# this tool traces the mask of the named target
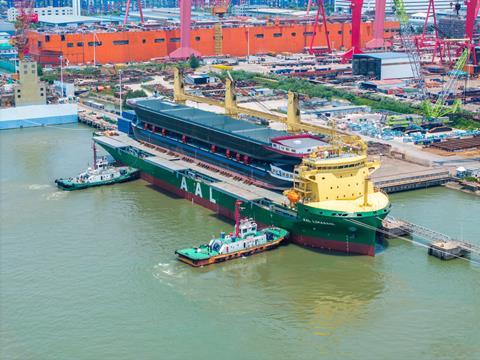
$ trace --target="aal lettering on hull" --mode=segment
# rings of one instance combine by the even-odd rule
[[[213,195],[213,189],[210,187],[206,185],[196,181],[191,184],[191,189],[190,188],[189,190],[187,179],[184,175],[182,177],[180,185],[180,189],[183,190],[188,193],[193,193],[194,195],[205,199],[203,195],[203,193],[202,186],[207,187],[208,191],[205,193],[208,193],[208,199],[211,203],[215,204],[217,203]],[[195,191],[191,191],[192,188]]]

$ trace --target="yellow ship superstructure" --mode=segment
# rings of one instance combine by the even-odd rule
[[[388,196],[375,188],[369,177],[380,165],[380,161],[369,161],[365,153],[345,153],[338,147],[324,148],[308,157],[303,159],[301,164],[296,167],[293,188],[285,192],[292,208],[296,208],[299,215],[311,225],[300,230],[306,235],[297,237],[294,241],[307,245],[318,247],[318,243],[313,243],[312,238],[323,238],[329,249],[336,248],[334,244],[338,241],[338,249],[344,251],[346,246],[348,251],[373,255],[375,251],[375,245],[376,229],[381,227],[382,221],[390,210],[390,204]]]
[[[369,179],[371,174],[380,167],[380,161],[368,161],[366,154],[342,154],[330,149],[330,151],[324,149],[320,153],[314,153],[309,157],[305,158],[295,171],[294,190],[298,194],[303,204],[314,207],[351,213],[355,212],[372,211],[383,209],[389,204],[388,196],[380,191],[375,190],[373,184]]]

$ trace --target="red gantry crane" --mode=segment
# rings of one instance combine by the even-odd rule
[[[347,52],[342,55],[342,62],[347,62],[352,59],[353,55],[356,54],[362,53],[361,46],[361,20],[362,14],[363,0],[351,0],[351,13],[352,17],[351,26],[351,48]]]
[[[326,39],[327,47],[326,51],[329,53],[332,51],[330,41],[328,30],[327,21],[325,13],[324,4],[323,0],[317,0],[317,10],[314,23],[313,32],[310,43],[309,50],[309,54],[315,54],[319,53],[318,49],[314,49],[314,41],[316,37],[317,31],[319,29],[319,25],[320,15],[322,18],[322,23]],[[307,11],[308,13],[310,9],[311,3],[309,0],[309,6]]]
[[[375,17],[373,29],[373,37],[366,45],[367,48],[381,48],[385,46],[384,33],[385,12],[386,4],[386,0],[375,0]]]
[[[126,8],[125,11],[125,15],[123,23],[124,27],[126,25],[128,20],[129,14],[129,10],[131,6],[131,0],[127,0]],[[139,11],[141,23],[143,24],[144,22],[143,11],[142,7],[141,0],[137,0],[137,6]]]
[[[477,66],[477,60],[474,41],[473,37],[475,21],[476,21],[479,12],[480,6],[480,0],[466,0],[465,3],[467,7],[465,31],[465,35],[468,40],[468,44],[465,45],[469,48],[471,55],[472,53],[473,64]]]
[[[170,57],[176,59],[185,59],[191,56],[200,56],[200,53],[190,47],[191,25],[191,16],[192,0],[179,0],[180,12],[180,47],[175,50],[169,54]]]

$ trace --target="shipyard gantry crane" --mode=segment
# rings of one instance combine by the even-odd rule
[[[288,97],[287,116],[283,116],[279,114],[270,113],[244,107],[238,105],[236,98],[235,82],[229,73],[226,82],[225,99],[222,101],[206,98],[202,96],[187,94],[185,90],[182,71],[176,67],[174,69],[174,102],[185,104],[187,100],[220,107],[225,109],[225,113],[232,116],[243,114],[273,122],[285,123],[289,132],[310,132],[327,136],[331,139],[364,153],[366,152],[367,146],[361,137],[343,132],[334,128],[304,123],[301,121],[299,103],[299,95],[291,91],[288,92]]]
[[[472,55],[473,64],[477,66],[477,60],[474,41],[473,36],[474,30],[474,26],[479,13],[480,7],[480,0],[466,0],[465,3],[467,7],[466,19],[465,30],[465,35],[468,42],[466,45],[469,49]]]
[[[361,27],[362,9],[364,0],[351,0],[351,12],[352,16],[351,25],[351,48],[346,52],[342,55],[342,61],[343,63],[347,62],[352,59],[354,54],[362,53],[361,46],[361,33],[360,35]]]
[[[332,50],[331,47],[329,33],[328,29],[326,16],[324,6],[324,0],[317,0],[317,10],[314,22],[313,31],[313,35],[312,35],[309,47],[309,53],[312,55],[319,52],[314,49],[314,42],[317,32],[318,27],[319,29],[319,25],[320,15],[322,18],[322,23],[324,30],[325,35],[327,44],[327,50],[330,54]],[[307,10],[307,14],[310,11],[311,1],[309,1],[309,6]]]
[[[131,6],[131,0],[127,0],[125,15],[123,23],[124,27],[126,25],[128,20],[129,14],[129,10]],[[142,25],[144,22],[143,12],[141,0],[137,0],[137,6],[139,11],[140,17],[140,21]]]

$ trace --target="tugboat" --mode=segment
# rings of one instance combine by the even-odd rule
[[[72,178],[65,179],[61,178],[54,181],[60,189],[68,191],[77,190],[98,186],[125,182],[140,178],[140,174],[139,170],[126,166],[116,167],[111,165],[105,156],[97,159],[95,143],[94,142],[93,149],[94,158],[93,167],[89,167],[86,171]]]
[[[220,238],[213,238],[208,244],[204,244],[197,247],[183,249],[175,251],[179,260],[195,267],[199,267],[254,254],[278,247],[285,239],[288,235],[288,231],[277,227],[269,227],[261,230],[257,230],[257,224],[252,218],[246,218],[240,219],[240,201],[236,201],[235,206],[235,233],[227,234],[222,232]]]

